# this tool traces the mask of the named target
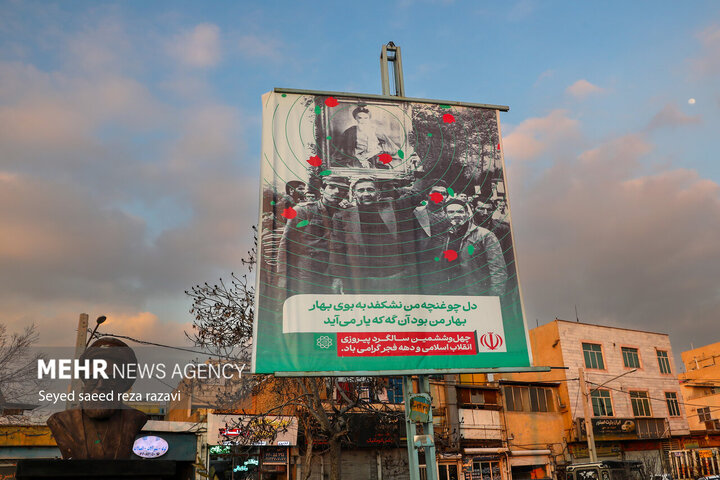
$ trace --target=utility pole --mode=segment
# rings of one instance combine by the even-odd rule
[[[583,396],[584,419],[590,462],[597,462],[597,457],[594,433],[592,425],[592,413],[591,400],[589,395],[585,378],[584,368],[580,367],[578,368],[579,375],[579,380],[581,392]]]
[[[89,316],[85,313],[81,313],[79,317],[78,327],[76,337],[76,342],[74,356],[75,359],[79,359],[84,352],[86,347],[88,326],[89,322]],[[69,399],[66,403],[66,407],[67,409],[79,407],[78,395],[82,390],[82,383],[80,379],[73,379],[68,390],[70,392],[75,392],[75,400],[71,402]]]
[[[423,428],[423,435],[416,435],[417,430],[415,421],[410,418],[412,409],[413,387],[412,376],[408,375],[403,377],[406,429],[409,467],[411,480],[420,480],[420,473],[418,453],[418,448],[424,448],[426,472],[425,480],[437,480],[436,451],[434,443],[434,434],[432,416],[432,404],[430,404],[427,418],[420,423]],[[388,62],[392,62],[395,91],[394,96],[405,97],[403,72],[402,67],[401,49],[392,42],[382,46],[380,58],[382,94],[391,96]],[[418,375],[418,385],[420,395],[424,395],[427,399],[431,399],[429,379],[428,375]]]

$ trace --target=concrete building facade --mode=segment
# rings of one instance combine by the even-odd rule
[[[598,458],[612,460],[642,460],[650,473],[668,470],[668,453],[681,445],[680,438],[689,434],[688,419],[682,406],[682,396],[669,338],[667,334],[557,320],[530,331],[535,366],[563,367],[543,376],[549,380],[559,382],[559,402],[564,413],[563,428],[568,450],[568,460],[575,462],[587,461],[589,457],[585,428],[584,400],[588,401]],[[581,376],[586,380],[587,397],[581,393]]]

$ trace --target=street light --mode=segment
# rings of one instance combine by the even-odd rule
[[[87,341],[86,346],[87,347],[94,336],[100,325],[103,323],[107,320],[107,316],[101,315],[103,316],[99,316],[96,320],[96,325],[93,330]]]

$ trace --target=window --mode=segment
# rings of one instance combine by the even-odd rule
[[[500,463],[497,461],[483,461],[476,459],[473,460],[472,478],[480,480],[501,480],[502,476],[501,477]]]
[[[650,405],[648,393],[644,391],[630,391],[630,396],[633,412],[634,417],[648,417],[652,416],[650,408]]]
[[[458,398],[460,406],[464,408],[491,407],[496,407],[498,404],[497,391],[475,388],[458,388]]]
[[[611,398],[609,390],[602,390],[598,389],[591,392],[591,397],[593,409],[593,416],[613,416],[613,412]]]
[[[622,353],[624,366],[628,368],[640,368],[640,363],[639,361],[638,348],[622,347]]]
[[[665,392],[665,396],[669,414],[669,416],[680,416],[680,410],[676,392]]]
[[[712,421],[711,413],[710,411],[710,407],[703,407],[697,409],[698,417],[699,421],[702,422],[707,422]]]
[[[670,374],[671,372],[670,364],[668,354],[668,352],[666,351],[657,350],[657,356],[660,372],[660,373],[665,374]]]
[[[438,474],[439,472],[438,479],[441,480],[458,480],[458,469],[456,464],[438,464]]]
[[[552,412],[556,411],[553,399],[553,392],[551,388],[543,387],[521,386],[504,386],[504,394],[506,401],[508,411],[545,412]]]
[[[583,343],[582,346],[584,355],[585,363],[586,368],[599,369],[605,369],[604,364],[601,345],[588,343]]]
[[[387,394],[389,403],[404,403],[403,390],[403,379],[398,377],[390,377],[388,379]]]

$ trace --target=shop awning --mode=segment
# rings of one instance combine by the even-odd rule
[[[517,466],[544,465],[549,463],[551,452],[550,450],[510,450],[510,466]]]

